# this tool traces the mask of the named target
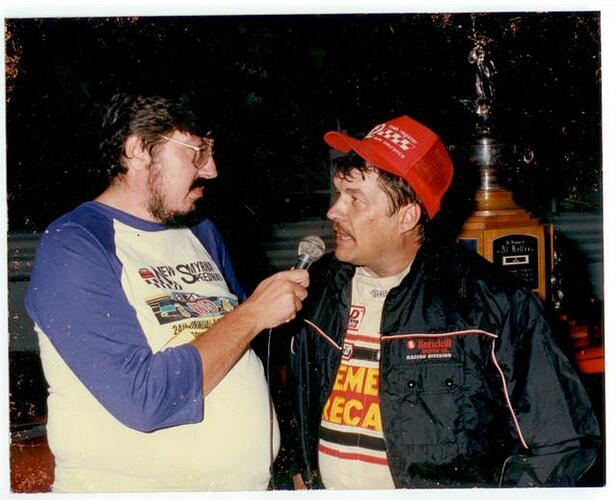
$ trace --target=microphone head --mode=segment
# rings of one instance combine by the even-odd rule
[[[308,235],[301,239],[298,246],[298,255],[299,257],[298,264],[294,267],[299,268],[307,268],[312,263],[322,257],[326,249],[325,244],[319,236],[313,235]]]

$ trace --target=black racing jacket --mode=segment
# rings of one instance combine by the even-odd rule
[[[458,248],[430,248],[422,246],[403,282],[388,293],[383,309],[379,393],[386,452],[396,488],[496,486],[572,485],[593,464],[599,443],[599,427],[583,385],[565,355],[557,345],[541,305],[532,292],[516,284],[478,254]],[[331,253],[311,268],[311,284],[299,332],[293,337],[289,362],[296,415],[294,422],[299,451],[296,458],[306,483],[312,487],[322,487],[318,471],[318,447],[321,416],[340,364],[349,314],[354,266],[336,260]]]

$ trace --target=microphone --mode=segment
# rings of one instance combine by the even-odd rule
[[[301,239],[298,245],[298,258],[292,269],[307,269],[314,262],[323,256],[326,249],[325,244],[319,236],[313,235],[308,235]]]

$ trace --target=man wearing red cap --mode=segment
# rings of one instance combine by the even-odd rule
[[[512,281],[476,253],[424,240],[424,225],[436,215],[453,176],[452,162],[441,140],[431,130],[405,115],[375,126],[361,141],[335,131],[325,134],[326,143],[344,153],[355,152],[335,165],[334,184],[339,196],[327,214],[336,235],[336,249],[311,268],[311,285],[300,330],[292,340],[290,362],[297,414],[298,462],[302,477],[295,476],[296,485],[337,489],[369,489],[435,487],[573,485],[594,461],[599,429],[585,390],[563,353],[558,349],[540,304],[532,292]]]

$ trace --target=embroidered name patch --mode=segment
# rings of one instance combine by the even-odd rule
[[[421,338],[411,339],[406,342],[406,349],[411,352],[405,356],[407,360],[440,359],[447,359],[452,358],[453,338],[449,337],[444,338]]]

